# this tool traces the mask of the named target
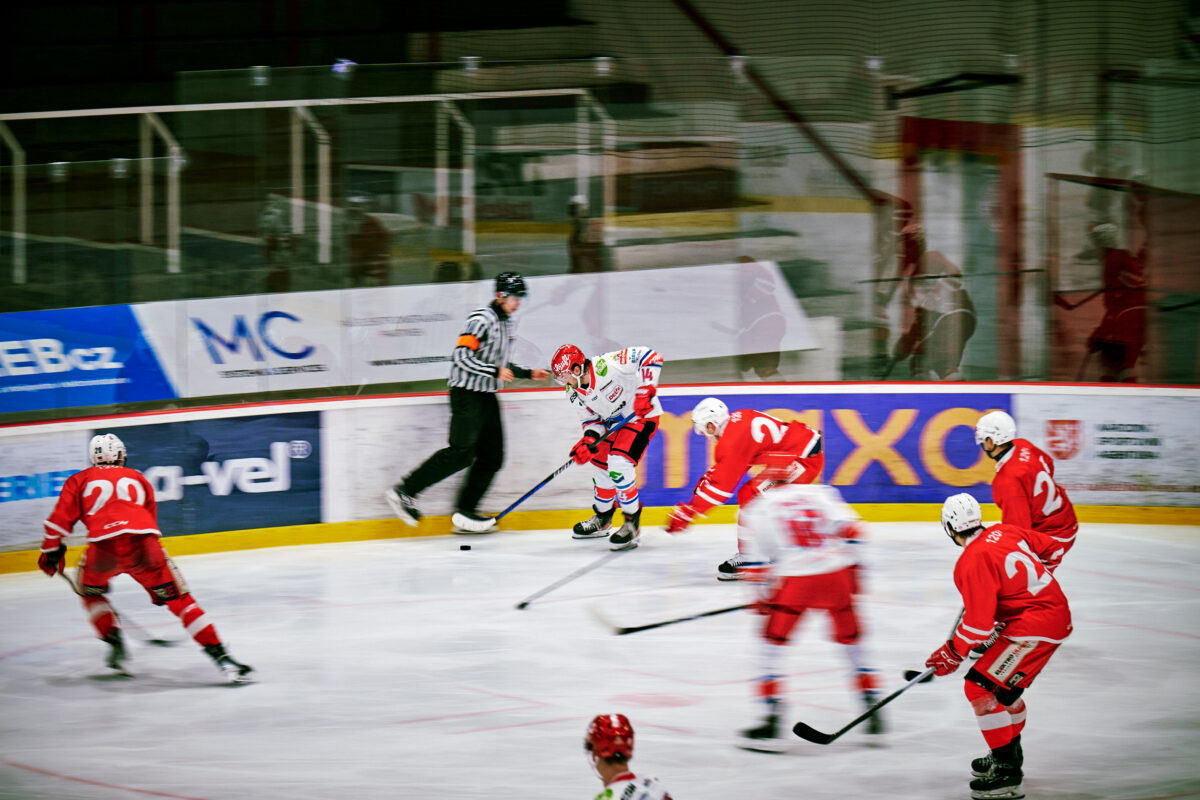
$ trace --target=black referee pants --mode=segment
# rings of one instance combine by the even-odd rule
[[[402,485],[405,492],[414,497],[427,488],[469,466],[469,471],[458,495],[456,510],[460,512],[475,513],[478,505],[504,461],[504,439],[498,400],[494,393],[472,391],[452,386],[449,391],[451,414],[448,446],[436,452],[405,478]]]

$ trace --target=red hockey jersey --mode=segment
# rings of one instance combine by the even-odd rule
[[[1066,493],[1054,480],[1054,463],[1051,457],[1026,440],[1018,438],[1013,441],[1013,446],[997,463],[992,488],[993,501],[1001,510],[1003,523],[1048,534],[1063,543],[1073,541],[1078,525],[1073,506]]]
[[[738,483],[751,466],[764,463],[768,454],[787,453],[802,461],[821,452],[821,434],[807,425],[798,421],[786,423],[770,415],[755,410],[743,409],[732,413],[715,449],[714,463],[699,480],[690,503],[697,513],[702,513],[713,506],[724,504],[732,495]],[[807,480],[815,479],[819,466]]]
[[[63,537],[69,535],[75,523],[82,520],[87,528],[89,541],[97,541],[128,533],[161,535],[156,522],[156,503],[153,488],[143,474],[132,468],[108,465],[90,467],[69,477],[64,485],[52,514],[44,523],[43,552],[58,548]]]
[[[997,622],[1004,625],[1004,635],[1012,639],[1045,641],[1055,643],[1063,641],[1072,631],[1071,615],[1067,600],[1059,584],[1042,562],[1040,554],[1056,545],[1048,536],[1003,523],[986,528],[967,541],[954,569],[954,581],[963,600],[964,614],[951,640],[956,652],[964,654],[990,637]]]

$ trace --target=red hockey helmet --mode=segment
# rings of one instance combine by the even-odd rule
[[[578,376],[581,376],[586,364],[586,358],[579,348],[570,344],[564,344],[556,350],[551,362],[551,370],[556,381],[566,386],[569,382],[568,378],[575,374],[575,367],[579,367]]]
[[[618,758],[629,760],[633,754],[634,734],[632,726],[627,717],[621,714],[606,714],[596,716],[589,725],[585,739],[585,750],[600,758]]]

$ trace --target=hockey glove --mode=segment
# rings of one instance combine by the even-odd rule
[[[655,387],[650,385],[642,386],[637,390],[634,402],[634,411],[639,417],[646,418],[653,410],[653,405],[652,400],[656,393]]]
[[[666,529],[668,533],[673,534],[681,532],[689,526],[696,513],[694,509],[691,505],[685,503],[675,506],[670,512]]]
[[[962,662],[963,658],[955,651],[951,642],[947,641],[927,659],[924,666],[933,668],[938,676],[948,675],[954,672]]]
[[[582,465],[590,461],[595,454],[597,450],[596,442],[599,438],[595,433],[587,432],[572,449],[570,454],[575,463]]]
[[[38,567],[48,576],[53,577],[56,573],[63,573],[65,566],[65,556],[67,549],[66,544],[60,544],[57,549],[50,551],[44,551],[39,555],[38,562]]]

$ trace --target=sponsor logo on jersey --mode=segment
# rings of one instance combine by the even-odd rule
[[[622,393],[623,389],[620,385],[616,385],[612,391],[607,395],[607,400],[611,402],[616,400]]]
[[[181,466],[154,466],[145,470],[144,474],[154,488],[157,502],[183,500],[185,486],[207,485],[212,495],[221,497],[230,495],[234,489],[247,494],[288,491],[291,487],[291,459],[307,457],[313,451],[308,441],[277,441],[270,444],[270,458],[256,457],[226,459],[220,462],[206,461],[200,464],[200,474],[185,475]]]
[[[1082,436],[1083,426],[1080,420],[1046,420],[1046,434],[1047,448],[1054,457],[1059,460],[1069,460],[1078,454],[1082,443]]]
[[[607,364],[605,359],[600,359],[595,362],[594,368],[597,374],[603,377],[607,375]]]

